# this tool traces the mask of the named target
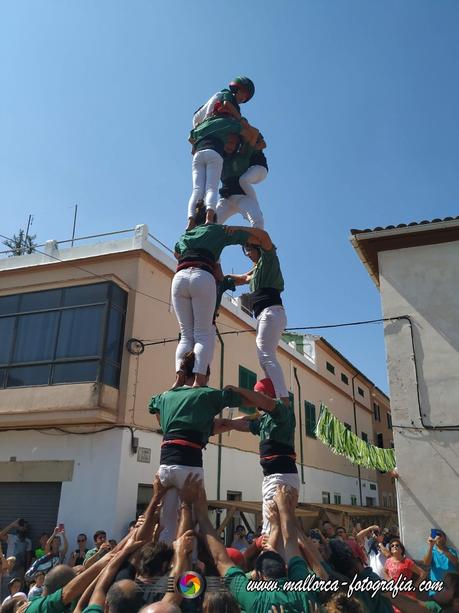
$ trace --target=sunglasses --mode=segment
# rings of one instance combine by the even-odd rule
[[[86,539],[84,538],[80,539],[77,539],[77,542],[86,542]]]
[[[392,548],[396,547],[394,548],[401,548],[400,544],[395,543],[390,546]]]

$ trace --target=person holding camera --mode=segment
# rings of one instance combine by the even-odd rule
[[[431,534],[427,540],[428,548],[422,562],[429,570],[429,580],[434,581],[442,581],[448,572],[457,572],[459,568],[458,552],[453,548],[447,546],[447,538],[445,532],[439,529],[432,529]],[[429,592],[430,596],[436,592]]]
[[[26,520],[21,518],[16,520],[0,531],[0,541],[7,541],[7,551],[6,558],[15,557],[15,564],[12,570],[14,575],[22,579],[24,576],[26,569],[30,566],[32,557],[32,543],[28,536],[29,528],[29,524]]]
[[[367,528],[360,531],[356,536],[356,540],[361,546],[365,544],[365,548],[368,560],[368,564],[374,573],[378,575],[382,579],[386,579],[384,569],[386,561],[390,554],[384,545],[384,536],[377,525],[372,525]]]

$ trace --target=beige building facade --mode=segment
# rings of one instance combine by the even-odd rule
[[[145,500],[158,464],[161,437],[147,407],[150,397],[169,388],[174,378],[174,359],[178,326],[170,301],[170,287],[175,267],[173,258],[150,241],[147,226],[137,226],[132,237],[62,249],[54,241],[47,242],[43,252],[0,260],[0,521],[8,522],[23,515],[42,529],[49,529],[55,521],[66,523],[70,537],[102,528],[117,539]],[[300,501],[372,506],[382,504],[381,474],[354,466],[315,439],[314,429],[322,402],[361,436],[363,432],[371,443],[374,439],[374,401],[381,405],[381,415],[388,410],[390,400],[321,336],[289,337],[279,343],[278,355],[297,415],[296,447],[300,481]],[[262,475],[258,462],[258,439],[244,433],[229,433],[212,440],[204,454],[207,495],[213,499],[260,500]],[[242,310],[238,300],[224,297],[217,324],[219,335],[214,357],[210,385],[250,384],[263,376],[256,357],[254,320]],[[40,508],[40,518],[27,514],[27,507]],[[128,339],[141,339],[143,346],[132,342],[127,350]]]

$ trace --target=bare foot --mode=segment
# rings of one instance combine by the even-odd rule
[[[174,389],[178,387],[182,387],[185,383],[185,373],[182,371],[180,371],[176,373],[176,379],[171,389]]]
[[[206,386],[207,381],[207,377],[203,374],[195,373],[195,380],[193,384],[193,387],[202,387]]]
[[[196,224],[193,217],[190,217],[188,220],[188,225],[187,223],[186,231],[193,229],[195,226],[196,228]]]
[[[211,209],[208,208],[206,211],[206,219],[205,223],[208,224],[214,224],[215,222],[215,212]]]

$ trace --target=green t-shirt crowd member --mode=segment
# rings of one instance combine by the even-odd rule
[[[271,611],[274,605],[276,611],[282,610],[286,613],[307,613],[312,610],[311,605],[316,602],[313,593],[288,591],[282,589],[283,584],[287,581],[297,581],[302,580],[312,573],[303,558],[296,556],[289,560],[288,567],[288,577],[277,579],[279,589],[271,591],[250,591],[246,589],[250,580],[245,575],[243,570],[238,567],[230,567],[224,577],[229,589],[238,602],[243,612],[250,613],[266,613]]]
[[[214,417],[225,407],[238,407],[243,403],[239,394],[230,390],[219,390],[208,387],[193,387],[183,386],[167,391],[152,398],[149,405],[150,412],[159,415],[159,423],[164,434],[161,449],[160,465],[178,465],[202,467],[202,450],[206,445],[212,433]]]

